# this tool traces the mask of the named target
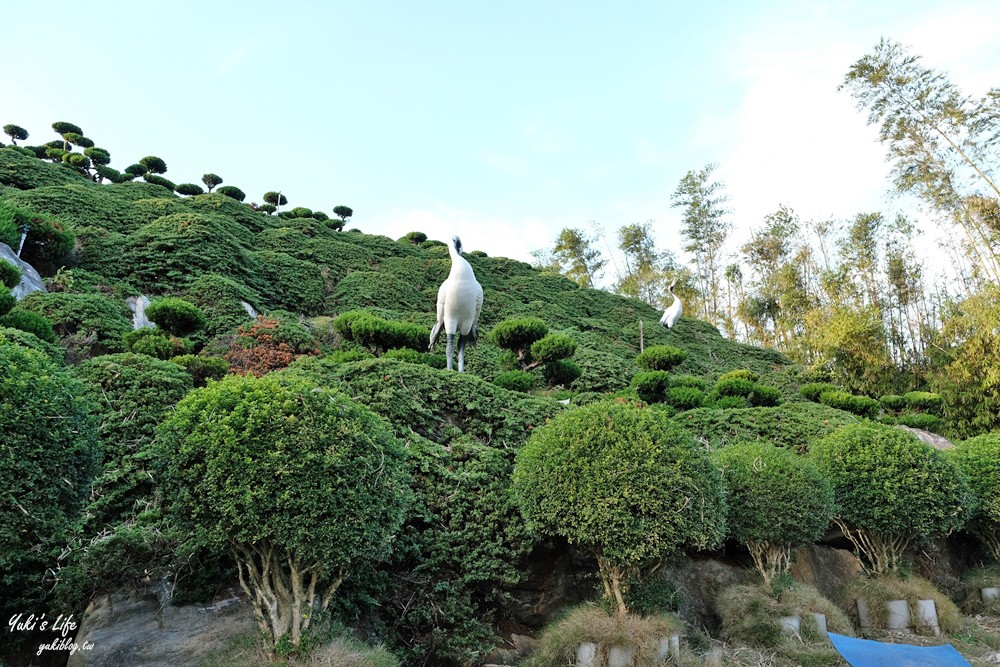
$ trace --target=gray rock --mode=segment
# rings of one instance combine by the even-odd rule
[[[911,433],[925,443],[938,450],[945,450],[953,448],[954,444],[949,440],[941,436],[931,432],[902,425],[896,427]]]
[[[29,264],[20,259],[16,254],[14,250],[4,243],[0,242],[0,259],[5,260],[19,267],[22,272],[22,277],[20,283],[11,290],[17,300],[23,299],[27,294],[37,291],[47,291],[45,287],[44,282],[36,270]]]
[[[79,650],[70,657],[66,667],[194,667],[211,652],[224,648],[234,638],[243,634],[257,632],[257,627],[250,604],[235,596],[212,605],[164,606],[161,611],[159,602],[152,598],[126,597],[116,594],[93,602],[86,612],[75,641],[78,645],[93,644],[93,648],[86,651]]]
[[[863,570],[861,562],[851,551],[817,544],[800,548],[795,553],[795,557],[789,572],[796,580],[814,586],[824,597],[835,600],[840,591],[856,578],[862,576]]]
[[[717,611],[716,600],[720,592],[731,585],[749,583],[755,576],[751,570],[731,565],[715,559],[684,557],[659,571],[655,576],[661,577],[672,583],[679,595],[680,601],[679,614],[686,622],[695,626],[707,628],[711,632],[717,632],[721,627],[721,620]]]
[[[133,314],[133,329],[137,330],[141,328],[154,328],[155,324],[148,319],[145,314],[145,310],[151,303],[150,299],[144,295],[140,295],[126,298],[126,303]]]
[[[241,301],[241,305],[242,305],[244,309],[251,318],[255,318],[259,315],[252,305],[245,301]]]

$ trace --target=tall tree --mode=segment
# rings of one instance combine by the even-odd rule
[[[727,199],[722,192],[724,185],[719,181],[712,180],[717,164],[710,164],[698,171],[689,171],[681,180],[672,197],[672,207],[683,207],[683,220],[682,235],[685,240],[684,250],[694,255],[700,286],[705,298],[705,317],[714,324],[719,324],[720,278],[722,263],[722,246],[731,225],[725,218],[729,211],[723,207]]]
[[[888,147],[888,159],[892,161],[896,189],[900,192],[913,192],[946,220],[958,226],[964,233],[968,252],[984,276],[995,281],[1000,280],[1000,259],[997,249],[1000,236],[975,214],[976,202],[982,199],[1000,200],[996,176],[999,146],[996,140],[1000,127],[1000,89],[993,89],[982,100],[967,98],[944,74],[922,66],[919,56],[907,54],[901,44],[883,39],[874,49],[851,66],[842,84],[868,113],[868,124],[880,125],[880,139]]]
[[[597,276],[607,261],[602,258],[600,250],[593,246],[598,237],[588,237],[583,230],[576,228],[563,228],[557,238],[554,247],[551,251],[544,250],[533,253],[542,268],[562,274],[586,288],[594,287]]]
[[[635,297],[656,306],[664,306],[669,273],[677,269],[676,257],[668,251],[658,251],[652,232],[652,222],[641,224],[633,224],[620,227],[618,231],[618,248],[623,252],[624,274],[619,276],[614,286],[614,292]]]
[[[17,140],[26,140],[29,135],[28,131],[18,125],[10,124],[3,125],[3,132],[11,138],[12,145],[17,146]]]
[[[212,173],[207,173],[202,176],[202,181],[205,185],[208,191],[208,192],[212,192],[215,187],[223,183],[223,179],[216,174]]]

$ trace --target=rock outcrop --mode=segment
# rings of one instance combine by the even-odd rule
[[[73,653],[66,667],[194,667],[209,653],[224,648],[235,636],[258,631],[250,605],[240,597],[233,597],[210,605],[163,606],[154,598],[125,597],[115,594],[92,603],[85,614],[75,642],[79,645],[94,644],[90,650]]]
[[[19,267],[22,273],[22,277],[20,283],[11,290],[16,300],[21,300],[26,295],[32,292],[39,291],[47,291],[44,282],[36,270],[29,264],[20,259],[12,248],[4,243],[0,243],[0,259],[5,260]]]
[[[133,329],[137,330],[141,328],[152,328],[156,325],[149,320],[145,314],[145,310],[151,303],[150,299],[144,295],[140,295],[126,298],[126,303],[133,314]]]

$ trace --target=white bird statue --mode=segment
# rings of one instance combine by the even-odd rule
[[[668,290],[674,298],[673,302],[668,306],[660,320],[659,324],[668,328],[672,329],[680,318],[682,313],[682,302],[673,291],[677,281],[674,279],[669,286]]]
[[[446,362],[448,371],[453,368],[454,337],[458,334],[458,372],[464,372],[464,351],[467,343],[476,344],[478,333],[478,322],[483,302],[483,289],[476,279],[472,268],[468,261],[462,257],[462,246],[460,238],[455,235],[449,248],[452,264],[449,275],[439,288],[437,303],[437,321],[430,334],[429,349],[432,349],[443,328],[447,338]]]

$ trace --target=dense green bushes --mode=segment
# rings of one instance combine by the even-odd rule
[[[977,502],[976,510],[969,522],[968,528],[986,545],[995,561],[1000,562],[1000,432],[994,432],[959,442],[954,449],[949,451],[949,458],[965,473]]]
[[[0,516],[0,610],[7,618],[30,609],[41,610],[46,589],[42,579],[47,568],[53,566],[88,495],[91,481],[99,463],[100,449],[92,404],[87,398],[80,382],[55,364],[42,352],[21,346],[0,328],[0,395],[4,404],[0,412],[3,463],[0,467],[0,484],[7,496],[6,508]]]
[[[344,396],[291,376],[272,375],[262,378],[232,376],[192,392],[182,400],[158,432],[157,445],[163,497],[171,500],[171,511],[184,523],[230,545],[241,568],[241,584],[254,603],[260,628],[275,644],[284,637],[297,648],[309,626],[316,594],[321,610],[326,608],[345,576],[367,562],[384,558],[403,517],[407,484],[403,447],[383,420]],[[280,613],[272,616],[265,604],[276,604]]]
[[[188,301],[175,297],[166,297],[152,302],[145,310],[147,318],[173,336],[183,337],[191,334],[205,326],[205,316],[198,307]]]
[[[411,323],[386,320],[365,311],[347,311],[336,318],[333,323],[333,328],[343,339],[355,342],[373,353],[380,354],[392,349],[405,348],[422,352],[426,350],[430,332],[428,329]]]
[[[132,329],[128,311],[124,303],[117,303],[99,294],[79,294],[34,292],[24,297],[18,308],[44,316],[50,321],[56,334],[68,351],[70,361],[78,361],[84,358],[123,350],[122,337]]]
[[[877,574],[895,570],[907,545],[917,537],[932,538],[962,527],[968,518],[975,502],[965,477],[942,453],[929,447],[910,434],[898,429],[867,422],[848,426],[814,443],[809,454],[833,486],[837,507],[836,522],[863,556],[868,567]]]
[[[686,359],[687,355],[683,350],[672,346],[662,345],[656,345],[648,348],[638,355],[636,359],[637,364],[642,368],[648,371],[670,371],[681,363]]]
[[[648,564],[686,549],[711,548],[719,544],[724,533],[725,517],[724,494],[718,472],[692,438],[657,412],[620,403],[596,403],[562,414],[535,432],[518,454],[513,479],[514,492],[530,525],[541,533],[560,536],[596,555],[607,600],[624,616],[627,610],[622,590],[632,575]]]
[[[790,450],[767,443],[740,443],[713,453],[713,461],[722,471],[729,507],[728,535],[747,547],[759,572],[769,587],[773,578],[785,572],[790,564],[791,549],[818,540],[831,522],[834,510],[833,489],[812,463]]]

